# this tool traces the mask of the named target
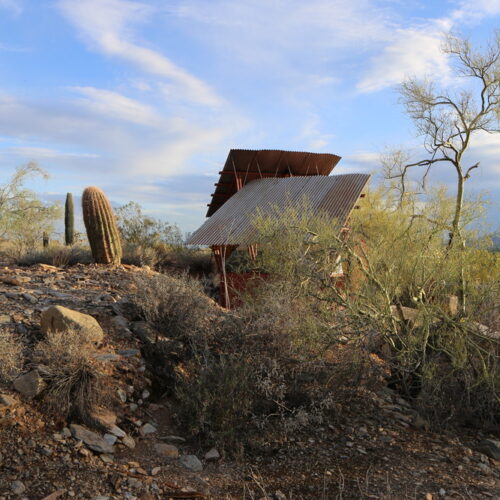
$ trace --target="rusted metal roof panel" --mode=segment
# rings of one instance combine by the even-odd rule
[[[231,149],[223,169],[220,173],[220,177],[207,212],[207,218],[215,213],[238,189],[235,177],[240,177],[243,185],[258,178],[298,176],[329,175],[341,158],[337,155],[325,153],[316,153],[276,150],[253,150]]]
[[[263,214],[275,215],[281,209],[291,206],[300,206],[305,200],[314,212],[326,214],[343,226],[347,220],[370,176],[365,174],[347,174],[335,176],[318,176],[256,179],[247,184],[229,199],[197,230],[190,237],[186,243],[196,245],[246,245],[254,243],[257,236],[252,221],[258,209]]]

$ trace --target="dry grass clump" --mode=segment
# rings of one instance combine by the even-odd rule
[[[133,265],[139,267],[148,266],[152,268],[156,268],[159,262],[160,258],[155,248],[151,247],[134,244],[125,244],[123,247],[123,255],[121,260],[122,264]]]
[[[188,248],[184,246],[177,246],[173,247],[166,245],[158,245],[157,250],[159,257],[159,267],[163,269],[171,269],[188,273],[195,276],[204,277],[211,275],[215,272],[215,264],[210,250],[206,249]]]
[[[37,250],[32,250],[21,255],[12,256],[7,255],[7,259],[20,266],[29,266],[41,263],[61,267],[72,266],[78,264],[89,264],[93,262],[90,251],[87,247],[75,246],[63,246],[58,244],[54,244],[45,249]]]
[[[47,384],[44,394],[44,401],[63,418],[70,418],[95,426],[92,415],[101,395],[101,387],[99,373],[93,358],[94,348],[81,337],[77,332],[67,331],[65,332],[48,332],[45,340],[39,343],[36,347],[34,357],[38,369]]]
[[[4,329],[0,330],[0,381],[9,382],[21,371],[23,364],[23,346],[19,340],[10,332]]]
[[[163,243],[157,243],[153,245],[125,242],[123,249],[122,263],[139,267],[148,266],[153,269],[164,272],[177,273],[186,273],[200,278],[211,276],[215,271],[215,266],[210,251],[205,249],[193,249],[180,245],[175,245]]]

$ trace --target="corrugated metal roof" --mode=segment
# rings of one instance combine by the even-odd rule
[[[215,190],[207,213],[207,218],[213,214],[232,196],[237,192],[236,175],[241,178],[243,185],[257,178],[268,177],[304,176],[320,175],[327,176],[341,159],[338,155],[324,153],[317,153],[275,150],[254,150],[232,149],[229,153]]]
[[[305,199],[314,212],[328,214],[332,219],[336,219],[341,225],[345,224],[357,200],[361,194],[370,176],[365,174],[347,174],[335,176],[319,176],[257,179],[247,184],[235,194],[213,215],[197,230],[190,237],[186,243],[196,245],[238,245],[255,243],[256,231],[252,224],[252,219],[258,208],[262,214],[276,214],[276,207],[285,208],[289,206],[299,206]]]

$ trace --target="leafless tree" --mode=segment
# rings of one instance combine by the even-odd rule
[[[479,162],[464,165],[464,154],[470,146],[474,136],[479,132],[499,133],[500,103],[500,31],[496,31],[493,41],[483,50],[473,48],[469,41],[452,35],[448,35],[443,46],[443,51],[449,55],[454,64],[454,77],[464,79],[464,85],[457,90],[455,86],[451,86],[453,90],[442,89],[437,79],[421,81],[415,78],[411,78],[402,83],[398,89],[407,113],[412,119],[419,134],[424,137],[424,145],[428,154],[426,158],[406,164],[401,154],[394,156],[390,178],[400,177],[403,193],[406,188],[405,183],[408,172],[416,166],[424,169],[422,180],[424,186],[428,174],[432,168],[438,165],[450,165],[455,172],[457,185],[454,213],[449,228],[449,243],[450,248],[456,240],[463,246],[461,223],[465,183],[479,166]]]

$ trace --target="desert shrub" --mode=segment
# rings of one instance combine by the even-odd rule
[[[221,445],[251,440],[252,433],[279,427],[283,432],[336,417],[341,406],[365,390],[388,381],[416,404],[423,414],[439,423],[463,415],[484,422],[488,415],[498,415],[498,340],[488,337],[481,315],[489,309],[488,331],[493,329],[495,313],[491,309],[498,301],[498,279],[481,278],[484,268],[475,257],[477,249],[448,250],[444,236],[448,206],[437,197],[419,208],[411,199],[401,207],[377,193],[364,199],[366,204],[352,220],[351,236],[346,240],[330,222],[305,208],[287,208],[281,221],[278,212],[267,218],[258,214],[254,224],[261,233],[258,262],[251,264],[265,272],[266,278],[242,297],[241,306],[233,311],[217,310],[217,314],[209,314],[204,306],[198,311],[202,284],[180,285],[167,276],[167,286],[144,278],[139,286],[144,317],[157,329],[183,342],[182,349],[169,342],[162,347],[167,352],[175,351],[175,356],[167,358],[173,369],[168,371],[174,400],[171,411],[181,426]],[[456,314],[446,307],[447,297],[460,289],[462,268],[468,276],[467,315]],[[338,285],[338,265],[347,270],[342,287]],[[482,261],[495,270],[487,254]],[[196,317],[185,320],[191,311]]]
[[[272,282],[263,284],[258,295],[247,299],[238,310],[225,313],[221,321],[212,325],[213,331],[206,344],[196,343],[197,349],[182,365],[182,372],[176,381],[174,415],[180,426],[185,426],[186,431],[233,450],[248,446],[255,436],[265,432],[292,433],[303,426],[331,421],[338,412],[338,406],[355,395],[354,385],[370,378],[375,370],[366,356],[362,357],[359,347],[347,347],[340,357],[333,359],[325,354],[331,346],[331,337],[324,330],[329,327],[315,320],[314,311],[293,294],[293,289]]]
[[[480,420],[498,414],[498,338],[480,339],[474,328],[477,324],[487,326],[492,332],[498,329],[499,267],[496,254],[478,249],[476,245],[448,247],[445,237],[454,205],[441,189],[429,195],[424,205],[409,195],[399,204],[390,191],[370,193],[364,200],[361,209],[352,217],[350,238],[346,238],[324,226],[324,219],[306,211],[290,207],[280,214],[256,218],[256,227],[261,232],[259,264],[279,279],[292,284],[298,296],[307,297],[328,318],[345,334],[373,332],[388,349],[385,359],[392,372],[394,386],[409,398],[418,398],[422,407],[432,406],[436,423],[467,413]],[[481,205],[476,202],[464,205],[463,224],[472,222],[481,212]],[[339,287],[331,274],[339,264],[350,271],[344,277],[348,285]],[[466,306],[454,312],[447,305],[451,294]],[[471,240],[476,236],[464,227],[461,232]]]
[[[182,242],[182,235],[179,227],[146,215],[143,213],[142,208],[139,204],[132,201],[116,210],[117,223],[124,243],[134,246],[150,248],[162,243],[173,245],[180,245]]]
[[[210,440],[215,440],[224,445],[233,444],[244,439],[244,434],[248,433],[254,400],[254,381],[255,374],[251,365],[240,355],[231,354],[220,356],[215,356],[207,352],[204,356],[196,357],[185,367],[190,376],[184,377],[178,381],[175,393],[176,406],[174,415],[177,421],[186,431]]]
[[[23,364],[23,345],[12,333],[5,329],[0,329],[0,381],[7,382],[11,381],[21,371]]]
[[[138,245],[126,244],[123,247],[122,264],[133,265],[139,267],[148,266],[151,268],[156,268],[160,259],[156,248]]]
[[[338,389],[335,375],[346,361],[329,362],[324,356],[324,351],[330,347],[333,327],[325,321],[324,315],[296,293],[296,288],[279,281],[264,281],[256,294],[249,295],[238,310],[223,311],[202,295],[200,283],[186,276],[181,279],[162,275],[155,276],[143,275],[136,280],[138,291],[136,301],[144,317],[158,330],[170,338],[145,345],[142,351],[154,381],[160,376],[160,393],[168,393],[173,397],[172,416],[185,431],[225,446],[248,443],[254,433],[270,428],[276,423],[291,430],[312,421],[319,423],[338,401],[337,395],[345,397]],[[350,384],[368,371],[360,364],[352,365]],[[343,365],[343,376],[347,378],[347,371]]]
[[[47,385],[43,395],[44,402],[61,417],[75,419],[89,425],[96,425],[93,416],[95,407],[99,402],[102,391],[99,373],[93,356],[94,348],[77,332],[68,331],[64,332],[48,332],[45,340],[41,341],[36,347],[34,355],[34,362]]]
[[[136,274],[135,283],[137,290],[134,300],[145,320],[163,336],[180,340],[197,339],[201,332],[207,332],[210,327],[210,322],[218,313],[218,309],[214,302],[204,294],[201,283],[186,274],[182,274],[175,276],[164,274],[144,274]]]

